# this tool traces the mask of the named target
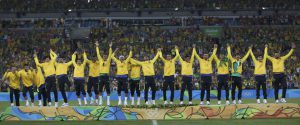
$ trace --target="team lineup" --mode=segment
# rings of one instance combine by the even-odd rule
[[[73,66],[74,70],[72,74],[78,102],[78,106],[88,105],[87,95],[91,105],[104,105],[111,106],[110,97],[111,91],[109,78],[110,79],[111,62],[115,63],[117,69],[115,75],[117,82],[118,105],[128,106],[129,93],[130,91],[130,105],[141,105],[140,81],[143,75],[145,82],[144,94],[145,105],[156,105],[155,96],[157,90],[155,80],[155,68],[154,63],[159,59],[163,62],[164,66],[163,77],[164,75],[164,81],[162,89],[163,95],[164,105],[174,105],[174,91],[176,62],[180,61],[181,69],[182,82],[180,94],[180,105],[184,105],[184,93],[187,88],[188,94],[188,104],[192,105],[192,90],[193,68],[194,61],[198,60],[200,67],[199,71],[201,78],[201,83],[200,106],[205,104],[210,105],[210,93],[212,81],[213,69],[213,61],[216,64],[218,85],[217,86],[217,104],[221,106],[221,91],[224,86],[226,96],[225,105],[236,104],[242,104],[242,78],[243,64],[250,55],[254,65],[254,73],[256,84],[256,94],[257,104],[261,103],[260,98],[260,90],[262,87],[263,95],[263,103],[268,103],[267,98],[266,76],[267,72],[266,61],[269,60],[272,64],[274,94],[275,96],[275,103],[286,103],[286,94],[287,86],[284,62],[292,55],[296,48],[294,43],[291,44],[291,49],[286,55],[282,56],[276,52],[272,58],[268,53],[268,45],[266,45],[262,55],[254,55],[251,46],[243,57],[239,54],[231,55],[231,48],[229,44],[227,46],[227,55],[223,54],[217,55],[218,45],[214,44],[212,54],[204,54],[201,58],[196,50],[196,45],[194,45],[191,54],[182,57],[179,52],[179,47],[175,46],[176,53],[174,57],[170,54],[163,55],[161,47],[157,49],[156,55],[152,59],[145,55],[143,60],[139,60],[137,56],[133,56],[132,47],[131,47],[127,56],[121,55],[117,57],[118,48],[112,51],[112,43],[109,44],[109,50],[108,54],[100,54],[99,46],[99,42],[95,41],[97,56],[90,56],[89,60],[87,54],[84,49],[83,52],[75,51],[72,56],[72,60],[68,62],[63,58],[50,49],[49,57],[45,57],[41,63],[35,51],[34,55],[35,69],[27,64],[20,69],[15,66],[9,67],[3,76],[2,81],[8,80],[11,106],[20,106],[20,90],[25,101],[25,106],[34,106],[34,85],[38,90],[38,106],[52,106],[51,93],[54,92],[54,106],[58,108],[58,95],[57,84],[63,98],[63,102],[62,106],[69,106],[67,97],[65,87],[70,87],[70,83],[68,77],[68,73],[69,67]],[[85,69],[88,65],[88,82],[85,83]],[[107,94],[106,99],[106,104],[104,104],[103,93],[105,89]],[[282,87],[282,96],[280,99],[278,91]],[[168,87],[171,93],[168,101],[167,93]],[[147,97],[151,88],[151,100]],[[229,97],[229,88],[231,89],[231,103]],[[29,92],[31,105],[27,96]],[[231,87],[228,80],[232,81]],[[122,92],[125,94],[122,100]],[[84,89],[87,83],[87,90]],[[237,89],[237,99],[236,96],[236,87]],[[137,98],[133,97],[136,93]],[[23,86],[21,90],[21,82]]]

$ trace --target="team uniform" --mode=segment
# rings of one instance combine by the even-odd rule
[[[217,49],[214,49],[212,55],[207,59],[202,59],[197,53],[195,49],[194,50],[195,56],[199,62],[200,67],[201,81],[202,81],[201,84],[201,100],[200,104],[202,105],[205,103],[203,103],[205,91],[206,89],[206,97],[207,103],[209,106],[210,102],[210,88],[212,81],[212,73],[213,73],[212,69],[212,65],[213,57],[215,56],[216,50]]]
[[[122,105],[121,96],[121,91],[123,90],[125,93],[125,95],[128,95],[128,64],[130,60],[130,59],[132,56],[132,51],[130,51],[129,55],[126,60],[122,61],[122,62],[114,57],[114,54],[112,54],[112,60],[116,63],[117,71],[116,76],[118,83],[118,90],[117,88],[118,94],[118,105]],[[128,97],[126,96],[124,101],[124,105],[127,105],[127,99]]]
[[[242,102],[241,97],[242,99],[242,65],[246,60],[248,57],[250,53],[250,49],[243,58],[238,60],[232,57],[231,52],[231,51],[230,47],[227,47],[228,57],[231,62],[231,77],[233,81],[232,85],[232,89],[231,93],[233,104],[236,104],[235,95],[236,97],[235,92],[237,86],[238,88],[238,103],[241,104]]]
[[[286,95],[287,83],[286,81],[285,68],[284,64],[286,59],[290,57],[294,51],[294,49],[291,49],[287,55],[278,58],[270,57],[272,56],[267,56],[267,60],[268,59],[272,62],[273,72],[273,78],[275,79],[273,83],[275,98],[277,104],[278,102],[278,95],[280,84],[282,88],[282,97],[281,102],[285,103],[286,101],[285,99]]]
[[[74,81],[75,86],[76,94],[78,101],[79,106],[83,105],[82,104],[81,101],[80,92],[84,97],[84,104],[87,105],[86,94],[85,87],[84,89],[85,81],[85,76],[84,72],[86,64],[87,56],[86,58],[86,53],[83,54],[84,58],[83,63],[79,65],[80,64],[77,64],[75,60],[76,60],[76,56],[74,53],[72,56],[72,62],[74,67],[74,71],[73,75]]]
[[[34,99],[33,84],[33,74],[31,70],[26,70],[24,69],[18,72],[24,86],[23,87],[23,96],[25,100],[26,104],[24,105],[29,106],[29,102],[27,98],[27,92],[29,92],[30,97],[32,105],[33,107],[34,105]]]
[[[99,71],[99,81],[100,79],[99,88],[99,100],[98,104],[101,105],[102,105],[102,96],[104,85],[106,90],[107,96],[107,105],[110,105],[110,85],[109,78],[110,68],[112,53],[112,48],[109,49],[109,54],[107,58],[107,60],[104,60],[101,56],[99,51],[99,47],[96,47],[96,51],[98,60],[100,64]]]
[[[180,94],[180,104],[184,104],[183,103],[184,92],[187,86],[188,91],[189,100],[189,104],[192,104],[192,90],[193,84],[192,86],[193,70],[193,65],[195,52],[194,51],[195,48],[193,48],[192,55],[189,62],[184,61],[181,57],[178,50],[176,50],[176,52],[179,58],[179,60],[181,64],[181,69],[182,81],[183,81]]]
[[[87,92],[90,98],[90,103],[91,105],[94,104],[94,99],[92,97],[92,89],[94,90],[96,101],[96,105],[98,102],[99,88],[98,84],[99,86],[99,82],[100,66],[100,62],[98,61],[94,61],[96,62],[89,60],[87,60],[87,63],[89,67],[89,77],[87,85]]]
[[[45,85],[45,79],[41,68],[37,66],[36,68],[37,68],[35,72],[33,72],[33,74],[34,82],[38,90],[38,96],[39,104],[37,105],[41,106],[44,105],[42,106],[47,106],[47,95]],[[43,105],[42,103],[41,99],[42,101],[43,99]]]
[[[15,72],[6,72],[3,77],[4,80],[7,79],[9,80],[10,96],[10,98],[11,106],[15,105],[13,103],[13,97],[15,97],[15,101],[16,105],[15,103],[16,106],[20,106],[20,101],[19,103],[20,95],[20,76],[18,72],[17,71]]]
[[[63,98],[64,101],[63,106],[68,106],[68,100],[66,94],[65,88],[65,84],[68,84],[66,85],[70,86],[70,83],[68,79],[68,68],[72,65],[72,61],[70,61],[66,63],[61,63],[55,62],[56,72],[57,81],[59,86],[59,89]]]
[[[217,56],[216,54],[214,57],[215,63],[216,61],[217,75],[218,85],[217,89],[218,93],[217,94],[218,103],[220,106],[221,102],[221,93],[222,87],[224,87],[226,95],[226,105],[229,105],[230,104],[229,99],[229,86],[228,82],[229,80],[229,64],[228,55],[225,59],[225,56],[224,58],[220,60]]]
[[[251,50],[250,53],[251,56],[255,66],[254,71],[255,78],[256,82],[256,95],[257,103],[260,103],[260,87],[262,87],[263,91],[264,103],[268,103],[267,102],[266,98],[267,100],[266,82],[266,67],[267,51],[267,46],[264,51],[263,61],[262,59],[262,61],[258,61]]]
[[[132,62],[137,64],[141,66],[142,68],[143,74],[145,78],[145,91],[144,93],[146,105],[148,105],[149,104],[148,99],[148,95],[149,87],[151,87],[152,95],[152,104],[156,105],[155,104],[155,98],[156,90],[155,77],[154,64],[158,58],[159,56],[160,50],[159,53],[158,51],[156,55],[152,60],[144,61],[139,61],[132,59],[131,60]]]
[[[167,88],[169,87],[171,92],[170,103],[171,104],[173,104],[174,98],[174,89],[175,75],[174,77],[175,73],[175,64],[178,58],[177,52],[176,55],[173,59],[169,60],[167,60],[163,57],[161,51],[160,53],[160,57],[162,60],[164,64],[164,76],[163,93],[163,98],[165,102],[163,103],[166,104],[167,104],[167,96],[165,95],[167,95],[166,91],[167,93]],[[177,49],[174,51],[178,51]]]
[[[131,61],[130,62],[130,71],[129,69],[130,73],[129,74],[130,78],[129,82],[130,86],[131,98],[131,105],[134,105],[134,93],[136,90],[137,96],[137,105],[140,105],[140,86],[139,86],[141,74],[140,75],[141,71],[141,66]]]
[[[34,57],[34,58],[36,65],[42,68],[44,72],[46,85],[47,97],[49,105],[50,107],[51,105],[51,98],[50,94],[52,90],[54,93],[55,103],[55,107],[58,107],[58,94],[56,86],[56,77],[55,62],[57,57],[58,56],[52,53],[54,53],[51,49],[50,51],[50,56],[51,60],[49,62],[39,63],[39,62],[37,57]]]

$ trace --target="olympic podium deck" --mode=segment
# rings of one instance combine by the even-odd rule
[[[44,121],[58,121],[81,120],[145,120],[154,119],[158,120],[181,119],[239,119],[246,118],[244,119],[267,118],[293,118],[300,117],[300,104],[286,103],[288,104],[254,104],[224,105],[194,106],[175,107],[167,108],[125,108],[114,106],[109,107],[105,106],[79,106],[61,107],[57,108],[53,107],[8,107],[5,112],[2,112],[0,116],[0,120],[7,121],[16,121],[20,120],[29,121]]]

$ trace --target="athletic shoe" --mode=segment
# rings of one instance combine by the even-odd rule
[[[173,105],[173,102],[170,102],[170,105]]]
[[[155,105],[155,100],[152,100],[152,105]]]
[[[107,106],[110,106],[110,100],[107,100]]]
[[[267,100],[265,98],[263,101],[264,104],[267,104]]]
[[[140,104],[140,97],[138,97],[137,102],[138,107]]]
[[[226,100],[226,105],[230,105],[230,101],[228,100]]]
[[[42,101],[40,100],[38,100],[38,105],[39,107],[42,106]]]
[[[11,103],[11,106],[14,106],[14,103]]]
[[[188,104],[191,105],[192,105],[192,101],[189,101]]]
[[[232,104],[236,105],[236,100],[234,100],[233,99]]]
[[[149,103],[147,100],[145,103],[148,107]]]
[[[210,101],[207,101],[206,104],[209,105],[210,105]]]
[[[68,103],[63,103],[62,106],[63,107],[69,106]]]
[[[286,102],[285,98],[282,98],[281,101],[282,103],[286,103]]]
[[[180,105],[183,105],[184,104],[183,101],[180,101]]]
[[[49,107],[53,105],[52,104],[50,101],[48,104]]]
[[[99,99],[98,104],[100,106],[101,106],[103,102],[102,103],[102,99]]]
[[[260,101],[260,99],[257,99],[257,104],[258,104],[262,103]]]
[[[119,107],[121,104],[122,106],[122,101],[120,99],[118,102]]]
[[[31,106],[34,107],[34,103],[31,103]]]
[[[204,105],[204,102],[202,101],[201,100],[200,105]]]
[[[124,102],[124,106],[127,106],[127,101],[125,100]]]
[[[29,106],[29,101],[27,99],[26,102],[25,106]]]
[[[168,103],[168,101],[164,101],[164,105],[167,105]]]
[[[242,104],[242,100],[238,100],[238,104]]]
[[[94,105],[94,100],[95,99],[91,98],[90,103],[90,105]]]
[[[276,100],[275,103],[278,104],[279,102],[279,100]]]
[[[217,104],[220,105],[221,105],[221,101],[218,101]]]
[[[58,102],[55,102],[55,106],[57,109],[58,105]]]

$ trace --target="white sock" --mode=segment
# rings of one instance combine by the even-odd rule
[[[37,101],[39,102],[39,105],[42,105],[42,100]]]
[[[118,96],[118,100],[121,101],[121,96]]]
[[[81,106],[81,98],[77,98],[79,106],[80,104]]]
[[[87,100],[85,96],[84,99],[84,104],[87,105]]]
[[[107,96],[107,105],[110,105],[110,96]]]
[[[125,97],[125,102],[127,102],[128,97]]]

